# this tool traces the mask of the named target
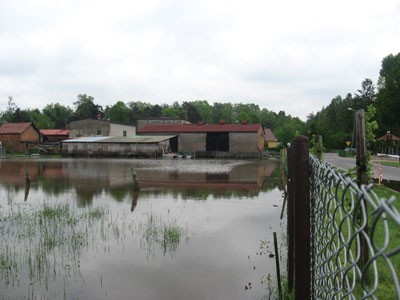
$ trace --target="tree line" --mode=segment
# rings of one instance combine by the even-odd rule
[[[282,111],[277,113],[254,104],[210,103],[206,100],[175,102],[171,104],[152,104],[142,101],[134,101],[128,102],[118,101],[114,104],[103,107],[95,103],[95,99],[91,95],[82,94],[78,95],[73,107],[65,106],[55,102],[47,105],[42,110],[36,109],[21,109],[17,106],[12,97],[9,97],[7,108],[0,113],[0,124],[8,122],[32,122],[40,129],[66,129],[70,121],[85,119],[105,119],[118,122],[136,125],[139,119],[155,117],[177,117],[193,123],[203,122],[212,124],[218,123],[222,118],[227,123],[235,123],[246,120],[250,123],[259,123],[272,130],[279,141],[284,145],[291,141],[295,136],[301,134],[309,136],[318,135],[322,136],[326,148],[331,149],[345,148],[345,142],[352,140],[354,125],[354,110],[361,109],[370,110],[369,115],[376,118],[377,128],[375,133],[379,136],[389,130],[394,134],[398,135],[400,131],[400,54],[394,55],[390,54],[383,59],[378,81],[376,86],[369,78],[362,81],[360,89],[354,94],[348,93],[345,97],[339,96],[334,97],[328,106],[315,113],[309,114],[305,122]]]
[[[56,103],[48,104],[41,111],[38,109],[20,109],[15,103],[12,97],[9,97],[7,108],[0,116],[0,123],[11,122],[33,122],[38,129],[62,129],[67,128],[69,122],[84,119],[102,119],[129,124],[136,125],[138,120],[153,117],[175,117],[187,120],[192,123],[204,122],[203,123],[215,124],[224,119],[226,123],[239,123],[246,119],[249,123],[260,123],[268,128],[272,129],[279,140],[287,142],[296,134],[304,132],[305,128],[305,123],[298,118],[290,115],[286,115],[284,111],[277,113],[271,111],[267,109],[260,109],[259,105],[238,103],[239,104],[223,103],[213,103],[211,106],[207,100],[200,100],[180,103],[174,102],[171,104],[153,105],[147,102],[137,101],[128,102],[118,101],[115,104],[103,107],[95,103],[95,99],[91,96],[84,94],[79,94],[74,104],[73,108]]]

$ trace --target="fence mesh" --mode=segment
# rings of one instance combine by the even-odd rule
[[[400,299],[400,288],[398,279],[400,271],[400,215],[395,206],[399,207],[394,196],[387,199],[380,199],[373,190],[372,185],[358,187],[357,183],[347,175],[340,172],[327,163],[320,161],[311,154],[310,158],[311,170],[311,243],[312,294],[314,299]]]

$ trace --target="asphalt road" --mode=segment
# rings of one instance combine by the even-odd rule
[[[344,170],[347,170],[356,166],[356,162],[355,158],[341,157],[336,153],[324,153],[323,159],[332,165]],[[388,180],[400,181],[400,168],[382,165],[382,173],[383,179]],[[374,173],[373,177],[376,178],[378,177],[378,173],[379,163],[373,163],[372,166]]]

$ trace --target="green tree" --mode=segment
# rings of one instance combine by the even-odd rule
[[[400,52],[396,55],[389,55],[383,59],[378,82],[377,109],[377,116],[380,127],[380,132],[382,133],[388,130],[395,133],[399,133],[400,129],[400,118],[398,117],[400,114]]]
[[[67,125],[71,121],[72,121],[74,117],[74,113],[70,107],[64,106],[58,103],[52,103],[47,105],[43,108],[42,113],[50,119],[52,124],[52,128],[55,129],[65,129]]]
[[[105,118],[112,121],[125,123],[129,123],[133,121],[133,119],[131,111],[127,105],[123,102],[122,101],[118,101],[118,102],[111,106],[107,106],[105,109],[104,114],[105,112]]]
[[[81,94],[76,98],[78,99],[74,104],[76,108],[75,113],[75,119],[79,120],[84,119],[97,119],[102,112],[102,107],[94,103],[94,98],[85,94]]]
[[[375,103],[376,97],[375,87],[372,81],[373,80],[371,80],[367,78],[361,84],[362,88],[356,92],[354,99],[354,109],[364,109],[366,110],[368,106],[374,103]]]
[[[220,120],[225,120],[226,123],[233,123],[234,121],[233,117],[234,113],[233,111],[233,107],[231,103],[220,103],[216,102],[213,104],[212,111],[212,122],[216,124],[218,124]]]
[[[9,96],[8,99],[7,109],[3,112],[1,113],[0,118],[0,123],[2,124],[6,123],[13,122],[13,116],[15,112],[18,108],[14,101],[12,96]]]

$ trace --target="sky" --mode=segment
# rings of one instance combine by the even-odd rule
[[[400,0],[342,0],[329,1],[313,0],[282,0],[278,1],[258,0],[235,1],[209,0],[186,1],[170,0],[0,0],[0,112],[6,110],[10,95],[19,108],[43,109],[47,104],[58,103],[73,108],[79,94],[94,96],[94,103],[105,107],[119,102],[141,101],[158,105],[184,101],[205,100],[209,102],[253,103],[275,112],[281,111],[304,120],[310,113],[319,111],[339,95],[345,97],[347,93],[356,93],[364,79],[370,78],[376,86],[383,57],[400,52]]]

